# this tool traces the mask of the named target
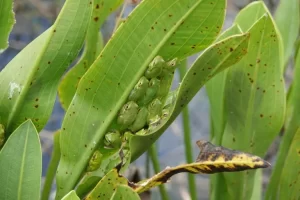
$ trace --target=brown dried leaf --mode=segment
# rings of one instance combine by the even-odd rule
[[[196,142],[200,149],[200,152],[197,159],[195,163],[185,164],[174,167],[168,167],[164,170],[157,174],[151,178],[138,183],[129,183],[130,186],[133,187],[136,192],[140,193],[167,182],[173,175],[184,172],[187,172],[196,174],[201,173],[210,174],[222,172],[228,172],[241,171],[250,169],[265,168],[270,166],[270,164],[261,158],[257,156],[230,149],[223,147],[216,146],[206,141],[200,140]]]

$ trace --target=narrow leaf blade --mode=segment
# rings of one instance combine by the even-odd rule
[[[279,184],[280,184],[279,189],[279,198],[280,200],[289,199],[298,199],[300,198],[300,194],[299,190],[300,186],[300,171],[298,167],[300,163],[300,127],[299,127],[295,134],[288,153],[283,167],[281,176]]]
[[[266,200],[272,200],[277,196],[278,192],[273,192],[278,190],[278,189],[283,171],[290,149],[298,129],[300,126],[300,92],[299,94],[300,88],[300,52],[298,49],[298,54],[296,57],[294,72],[294,79],[292,83],[293,88],[288,96],[289,106],[290,110],[288,118],[286,120],[285,133],[282,139],[277,157],[276,163],[272,172],[270,182],[267,189],[266,196]]]
[[[54,135],[53,144],[53,148],[52,152],[51,159],[48,166],[43,189],[41,198],[42,200],[46,200],[49,199],[49,196],[51,192],[52,186],[53,181],[56,174],[57,168],[59,162],[60,156],[60,146],[59,141],[60,135],[60,131],[57,131]]]

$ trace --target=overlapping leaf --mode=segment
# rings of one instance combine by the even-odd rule
[[[238,64],[229,69],[226,76],[225,97],[225,121],[225,130],[222,139],[222,145],[231,147],[238,150],[250,152],[256,155],[263,156],[266,152],[269,146],[279,131],[283,123],[285,109],[284,84],[282,74],[282,50],[281,39],[270,15],[262,2],[257,2],[250,5],[240,12],[235,21],[241,28],[242,31],[250,32],[250,39],[247,54]],[[254,179],[255,177],[253,172],[246,172],[248,173],[224,174],[226,185],[230,186],[224,195],[231,199],[250,199],[253,194]],[[260,18],[256,23],[257,18]]]
[[[39,199],[40,195],[40,190],[42,167],[42,156],[40,143],[39,139],[38,134],[33,124],[30,120],[28,120],[20,125],[12,134],[7,141],[0,153],[0,200],[10,200],[33,199]]]
[[[62,106],[66,111],[76,91],[79,82],[81,78],[95,60],[99,54],[103,47],[103,39],[101,33],[99,30],[101,26],[109,14],[115,10],[124,0],[93,0],[93,9],[92,14],[90,17],[90,24],[87,33],[85,46],[83,54],[78,62],[65,76],[60,84],[58,92],[59,92],[59,97]]]
[[[74,187],[77,180],[84,169],[89,159],[97,145],[102,138],[106,130],[127,98],[131,90],[145,70],[149,63],[156,55],[160,55],[167,60],[176,57],[182,58],[193,53],[201,50],[212,42],[216,37],[221,28],[224,18],[224,14],[225,0],[219,0],[212,2],[208,0],[177,1],[165,0],[146,0],[141,3],[129,17],[118,29],[106,46],[98,58],[81,80],[76,93],[68,109],[67,114],[62,126],[61,148],[62,154],[57,176],[58,192],[57,198],[61,197]]]
[[[158,129],[153,131],[155,132],[145,136],[140,136],[136,135],[131,137],[131,143],[132,159],[134,160],[144,152],[166,129],[174,120],[178,115],[181,111],[183,107],[187,105],[189,101],[193,98],[203,85],[210,79],[219,72],[236,63],[247,53],[247,49],[249,37],[248,33],[242,35],[238,35],[228,38],[213,45],[204,52],[196,61],[192,66],[185,76],[180,86],[176,92],[176,99],[172,108],[170,112],[170,117],[157,128]]]
[[[0,31],[1,29],[0,36],[0,54],[6,49],[8,45],[8,41],[9,35],[15,22],[13,8],[13,1],[11,0],[0,0]]]
[[[92,7],[89,1],[83,0],[67,0],[59,16],[54,25],[32,42],[13,59],[4,69],[0,74],[0,123],[4,125],[6,129],[6,135],[11,134],[14,129],[27,119],[32,119],[38,131],[42,129],[51,114],[56,95],[56,91],[58,82],[65,70],[77,55],[82,45],[88,25],[87,20],[90,16]]]

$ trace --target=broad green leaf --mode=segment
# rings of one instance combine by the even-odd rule
[[[41,198],[43,200],[48,200],[52,189],[52,185],[56,172],[60,157],[60,144],[59,146],[60,131],[57,131],[54,135],[53,144],[53,148],[52,152],[51,159],[48,166],[44,184],[42,193]]]
[[[209,142],[200,140],[196,142],[200,149],[200,152],[196,161],[197,162],[192,163],[179,165],[175,167],[169,167],[152,177],[148,179],[142,181],[136,184],[132,183],[131,182],[132,186],[136,192],[141,193],[154,187],[166,183],[173,175],[184,172],[187,172],[195,174],[201,173],[210,174],[222,172],[226,172],[241,171],[251,169],[261,168],[265,168],[271,165],[259,157],[249,154],[213,145]]]
[[[87,20],[90,16],[92,7],[89,1],[83,0],[67,0],[63,8],[54,25],[32,42],[17,55],[0,73],[0,123],[4,125],[6,129],[6,135],[11,134],[15,128],[28,119],[32,119],[38,131],[42,129],[50,116],[55,100],[58,83],[65,70],[77,55],[82,46],[88,25]]]
[[[282,175],[284,166],[287,161],[287,159],[289,152],[297,131],[298,127],[300,127],[300,92],[299,94],[300,88],[300,55],[298,50],[298,54],[296,57],[294,72],[294,79],[292,85],[292,89],[290,93],[288,98],[290,111],[289,112],[289,117],[286,122],[285,129],[285,133],[282,139],[278,155],[277,156],[277,160],[273,170],[269,185],[268,186],[266,194],[266,199],[270,200],[275,199],[278,193],[273,191],[277,191],[281,180],[280,179]]]
[[[141,155],[144,151],[148,149],[153,142],[161,135],[174,120],[182,110],[206,82],[219,72],[236,63],[247,53],[247,48],[249,37],[249,34],[237,35],[221,41],[213,45],[204,52],[195,62],[189,70],[185,76],[176,93],[177,97],[171,110],[171,116],[157,128],[159,129],[153,131],[155,132],[145,136],[140,136],[136,135],[131,137],[131,142],[132,160],[134,160]]]
[[[27,120],[18,127],[11,135],[8,139],[0,153],[0,200],[8,200],[39,199],[40,195],[40,190],[42,167],[42,156],[40,142],[37,131],[34,126],[31,120]]]
[[[296,41],[299,35],[300,23],[300,1],[298,0],[281,0],[275,14],[275,20],[282,37],[284,49],[284,63],[287,63],[289,58],[292,54],[295,44]]]
[[[14,14],[13,9],[13,1],[11,0],[0,0],[0,31],[1,29],[0,36],[0,55],[8,46],[8,41],[9,35],[15,22]]]
[[[278,189],[279,191],[279,200],[292,199],[299,199],[300,197],[300,190],[299,192],[300,184],[300,171],[298,167],[300,163],[300,128],[299,126],[294,136],[292,142],[290,146],[283,166],[279,184],[280,184]],[[272,191],[275,193],[277,192]]]
[[[74,190],[71,191],[62,198],[62,200],[80,200],[80,198],[79,198]]]
[[[88,71],[82,78],[79,85],[76,93],[68,109],[62,128],[61,146],[62,156],[57,175],[58,193],[57,198],[60,198],[75,186],[76,182],[83,171],[88,161],[97,145],[102,140],[107,129],[115,118],[119,110],[125,102],[130,92],[155,56],[160,55],[167,61],[176,57],[183,58],[193,53],[200,51],[211,43],[216,37],[222,25],[224,19],[225,5],[225,0],[219,0],[212,2],[209,0],[175,0],[144,0],[132,13],[129,17],[117,30],[100,55]],[[66,174],[65,171],[71,172],[72,176]]]
[[[221,144],[222,136],[225,124],[224,102],[224,92],[226,77],[228,69],[227,69],[222,72],[218,74],[213,78],[207,82],[206,87],[206,89],[210,103],[210,114],[212,118],[212,124],[214,132],[214,133],[213,137],[211,134],[211,139],[213,140],[215,144],[219,145]],[[234,25],[224,32],[218,39],[219,40],[224,39],[231,36],[242,33],[238,25]]]
[[[127,186],[128,180],[122,176],[120,176],[116,168],[114,168],[109,172],[100,180],[96,186],[89,195],[85,198],[86,200],[101,199],[110,199],[114,193],[117,187],[122,184]]]
[[[205,84],[206,90],[210,103],[211,128],[210,132],[211,140],[214,144],[219,145],[221,144],[222,138],[223,133],[225,125],[225,115],[224,108],[225,110],[224,99],[224,92],[226,77],[228,69],[227,69],[222,72],[218,74],[210,80]],[[225,181],[224,177],[222,173],[217,173],[219,174],[214,174],[210,176],[211,186],[210,188],[211,192],[210,198],[218,200],[222,198],[227,199],[224,195],[226,190],[228,186]],[[220,40],[233,35],[237,34],[241,34],[241,31],[238,25],[234,25],[228,29],[217,38]]]
[[[93,9],[92,14],[90,17],[90,24],[87,33],[85,46],[83,54],[78,62],[64,77],[60,84],[58,92],[61,104],[66,111],[76,91],[79,82],[81,78],[95,60],[99,54],[103,47],[103,40],[102,35],[99,31],[100,27],[108,16],[110,14],[122,4],[123,0],[93,0]]]
[[[285,109],[285,98],[284,85],[282,73],[282,49],[280,37],[268,12],[261,1],[248,7],[259,6],[265,9],[266,14],[261,17],[249,30],[251,36],[249,43],[248,52],[241,62],[229,69],[227,73],[226,86],[225,88],[226,122],[224,134],[222,138],[222,145],[231,147],[235,149],[252,153],[259,156],[263,156],[283,125]],[[224,174],[227,186],[229,184],[228,191],[231,199],[250,199],[253,194],[254,178],[254,172],[232,174]],[[242,20],[237,18],[236,23],[242,26]],[[250,12],[246,8],[243,12]]]
[[[111,200],[127,200],[125,199],[132,200],[140,200],[140,198],[138,194],[131,188],[129,186],[123,185],[119,185],[116,189],[116,190],[113,195],[110,199]]]

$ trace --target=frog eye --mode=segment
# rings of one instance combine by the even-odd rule
[[[94,171],[98,169],[100,167],[102,159],[103,156],[99,150],[96,150],[93,154],[89,162],[87,169],[88,172]]]
[[[170,111],[167,109],[163,109],[162,112],[162,119],[165,119],[170,115]]]
[[[175,58],[171,60],[166,63],[166,66],[165,64],[163,70],[162,74],[165,75],[170,74],[168,73],[173,73],[176,68],[178,64],[178,58]]]
[[[179,58],[175,58],[173,59],[168,62],[167,62],[166,66],[173,67],[175,67],[177,65],[178,59]]]

